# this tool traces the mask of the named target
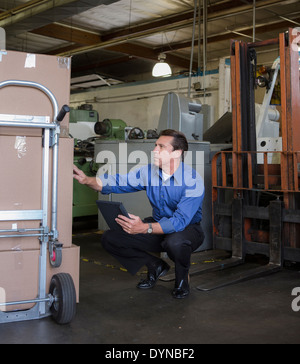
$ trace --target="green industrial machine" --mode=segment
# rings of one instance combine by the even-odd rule
[[[96,176],[98,168],[97,164],[94,161],[94,152],[95,140],[116,140],[125,141],[126,124],[123,120],[117,119],[106,119],[100,122],[98,112],[92,109],[92,105],[85,104],[76,109],[70,109],[70,134],[74,139],[74,164],[88,176]],[[85,186],[80,185],[75,179],[73,185],[73,218],[97,215],[98,211],[96,201],[98,198],[98,193]]]
[[[101,122],[97,122],[94,129],[96,134],[103,136],[106,140],[125,140],[125,128],[127,127],[126,123],[122,120],[118,119],[106,119]]]
[[[97,111],[93,110],[91,105],[85,104],[76,109],[70,109],[70,134],[74,139],[74,164],[88,176],[95,176],[97,171],[97,166],[94,162],[94,148],[93,137],[95,137],[94,126],[99,121],[99,116]],[[88,216],[93,216],[98,214],[96,203],[98,196],[97,192],[92,190],[86,186],[81,185],[78,181],[74,179],[73,184],[73,218],[78,218]]]
[[[99,117],[98,112],[89,108],[89,105],[83,105],[84,108],[76,109],[70,109],[70,123],[75,123],[84,121],[85,122],[92,122],[94,123],[98,121]]]
[[[98,198],[98,193],[86,186],[82,185],[76,180],[74,178],[73,185],[73,218],[78,217],[98,215],[98,211],[96,201]],[[93,159],[80,156],[74,156],[74,164],[80,169],[88,176],[95,176],[97,171],[97,165],[93,161]]]

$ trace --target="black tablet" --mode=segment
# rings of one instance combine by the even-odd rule
[[[127,217],[130,218],[125,208],[121,202],[107,201],[98,200],[96,202],[99,210],[103,216],[108,226],[111,230],[122,230],[122,227],[114,220],[119,216],[117,215],[122,215]]]

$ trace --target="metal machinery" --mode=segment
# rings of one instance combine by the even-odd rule
[[[79,168],[88,176],[95,176],[98,168],[94,160],[94,150],[95,140],[125,140],[132,128],[128,128],[126,124],[123,120],[115,119],[106,119],[101,122],[99,120],[99,115],[97,111],[93,110],[92,105],[84,104],[75,109],[70,109],[70,135],[75,139],[74,152],[74,164]],[[73,218],[81,217],[94,216],[98,215],[98,209],[95,202],[98,198],[98,193],[87,187],[78,183],[75,179],[73,182]]]
[[[166,129],[171,129],[178,130],[184,133],[188,140],[203,140],[203,116],[200,112],[202,108],[202,104],[195,103],[181,95],[171,92],[165,96],[162,107],[158,128],[160,131]]]
[[[18,238],[27,237],[37,237],[40,241],[38,297],[30,300],[13,302],[0,303],[0,323],[38,319],[52,315],[55,320],[61,324],[68,323],[73,319],[76,309],[76,294],[73,280],[70,274],[66,273],[58,273],[53,276],[50,285],[49,294],[46,293],[47,248],[49,251],[49,256],[51,267],[59,267],[62,262],[62,244],[58,242],[57,219],[57,199],[58,187],[57,183],[58,173],[58,146],[60,130],[60,123],[69,109],[66,105],[58,113],[58,106],[56,98],[51,91],[42,85],[37,83],[28,81],[8,80],[0,83],[0,89],[10,86],[26,87],[38,89],[46,95],[51,102],[53,109],[53,122],[50,122],[50,117],[38,117],[32,116],[0,114],[0,127],[30,128],[41,129],[43,133],[42,184],[41,208],[37,210],[18,210],[0,211],[0,221],[30,221],[35,220],[40,221],[40,227],[35,229],[22,229],[0,230],[0,239]],[[16,305],[25,305],[29,303],[34,303],[33,308],[27,310],[9,311],[5,311],[5,307]],[[52,194],[49,194],[49,186],[50,150],[52,150]],[[51,227],[48,226],[48,204],[49,195],[51,195]]]
[[[95,202],[97,199],[97,193],[91,189],[85,186],[80,184],[75,180],[73,182],[73,218],[88,216],[92,216],[97,215],[98,211],[97,206],[95,206]],[[88,176],[96,176],[96,166],[94,162],[90,157],[86,155],[82,156],[74,155],[74,164],[80,169]]]
[[[89,176],[96,176],[96,166],[93,159],[94,147],[93,138],[97,136],[94,131],[94,125],[98,122],[99,118],[98,112],[92,109],[91,105],[84,104],[77,109],[70,109],[70,122],[69,131],[74,140],[74,164],[79,168],[84,171],[85,174]],[[95,202],[97,199],[97,193],[86,186],[80,184],[74,178],[73,185],[73,218],[97,215],[98,211]]]
[[[279,271],[282,267],[284,260],[300,262],[300,203],[299,176],[300,154],[300,126],[299,57],[297,39],[299,32],[290,29],[287,33],[280,34],[278,39],[255,43],[231,42],[231,75],[233,124],[232,122],[233,146],[232,151],[221,151],[214,156],[212,163],[213,248],[232,251],[232,257],[209,265],[202,273],[214,270],[222,270],[222,272],[211,274],[202,274],[196,278],[200,279],[199,290],[209,290],[259,276]],[[263,151],[264,144],[256,133],[254,101],[254,94],[256,74],[256,48],[275,44],[280,46],[280,61],[271,73],[270,85],[280,68],[282,150],[275,147]],[[245,268],[245,258],[247,254],[264,254],[269,260],[268,264]]]
[[[117,139],[121,140],[125,140],[125,131],[127,126],[125,122],[123,120],[117,119],[106,119],[101,122],[97,122],[94,129],[96,134],[102,136],[106,139],[110,139],[114,140]]]

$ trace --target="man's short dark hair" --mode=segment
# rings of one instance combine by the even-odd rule
[[[176,150],[181,150],[184,152],[188,151],[188,143],[186,138],[185,135],[181,132],[171,129],[168,129],[161,131],[159,136],[172,136],[173,138],[172,145],[175,151]]]
[[[184,160],[184,155],[188,150],[188,143],[186,138],[184,134],[181,132],[171,129],[167,129],[160,132],[159,137],[162,136],[172,136],[173,138],[172,145],[174,150],[182,150],[182,160]]]

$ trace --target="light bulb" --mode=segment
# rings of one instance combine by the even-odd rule
[[[152,72],[153,77],[167,77],[172,75],[172,71],[168,63],[165,62],[166,58],[166,55],[162,53],[163,54],[160,54],[158,58],[159,62],[155,64],[155,65]]]
[[[172,72],[170,66],[166,63],[162,62],[158,62],[154,67],[152,73],[153,77],[167,77],[172,75]]]

